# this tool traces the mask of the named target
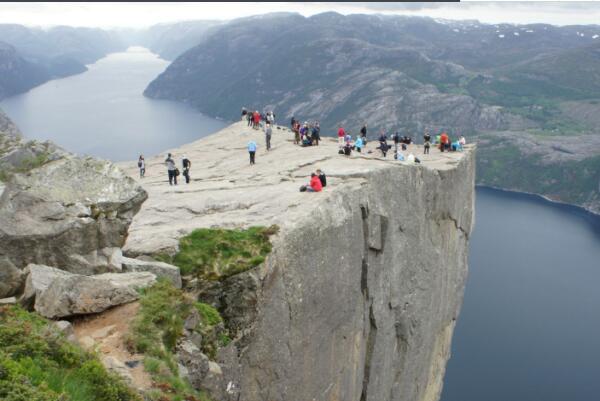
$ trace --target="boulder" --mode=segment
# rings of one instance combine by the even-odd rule
[[[17,301],[16,297],[7,297],[9,298],[4,298],[0,299],[0,305],[13,305],[17,303]]]
[[[133,378],[128,367],[121,361],[116,358],[112,356],[104,356],[101,360],[106,369],[116,374],[126,381],[130,386],[133,382]]]
[[[177,351],[177,357],[179,364],[183,369],[180,369],[180,376],[189,380],[190,384],[195,388],[201,388],[204,380],[209,371],[209,358],[204,354],[200,350],[194,343],[186,339],[179,344]]]
[[[110,162],[89,158],[83,158],[67,155],[25,172],[15,174],[8,180],[0,198],[0,257],[6,258],[19,270],[31,263],[53,266],[78,274],[89,274],[120,271],[120,250],[127,235],[127,231],[133,217],[147,197],[147,193],[132,179]],[[18,280],[14,284],[2,291],[16,291]]]
[[[42,315],[48,318],[57,318],[75,315],[101,312],[109,308],[136,300],[139,296],[137,290],[148,286],[154,283],[157,277],[153,274],[147,272],[115,274],[109,273],[93,276],[86,276],[73,274],[47,266],[35,265],[29,265],[27,268],[29,272],[24,293],[21,302],[26,305],[33,305],[34,309]]]
[[[154,274],[159,278],[165,278],[172,282],[176,288],[181,288],[182,282],[179,268],[175,266],[165,263],[153,260],[143,259],[145,260],[122,257],[122,267],[124,272],[150,272]]]
[[[24,283],[24,277],[23,272],[19,269],[7,258],[0,258],[0,298],[9,297],[17,294],[23,285]]]

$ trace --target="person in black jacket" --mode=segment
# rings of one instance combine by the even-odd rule
[[[190,173],[189,173],[191,166],[191,161],[184,155],[182,159],[183,173],[184,176],[187,184],[189,184],[190,180]]]
[[[317,168],[316,172],[318,176],[320,181],[321,181],[322,187],[326,187],[327,183],[326,177],[325,173],[322,170],[318,169]]]

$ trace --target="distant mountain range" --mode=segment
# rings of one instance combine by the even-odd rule
[[[84,65],[92,63],[111,52],[125,49],[127,44],[116,34],[99,29],[62,27],[55,27],[47,30],[36,28],[31,28],[15,24],[0,24],[0,99],[26,91],[49,80],[79,73],[88,70]]]
[[[556,200],[578,204],[600,213],[600,26],[575,26],[484,24],[474,21],[451,21],[412,17],[325,13],[306,18],[297,14],[271,14],[235,20],[206,30],[196,46],[181,54],[145,91],[145,96],[184,102],[207,114],[231,120],[239,118],[240,108],[274,109],[280,121],[285,123],[293,116],[302,120],[320,120],[324,133],[334,133],[337,126],[341,124],[354,134],[367,122],[374,137],[382,128],[388,132],[398,130],[420,139],[425,128],[435,132],[447,130],[454,136],[461,134],[480,142],[478,183],[540,194]]]

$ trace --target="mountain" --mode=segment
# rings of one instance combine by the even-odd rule
[[[240,19],[210,29],[201,43],[182,54],[146,88],[145,96],[184,102],[207,114],[237,121],[241,107],[275,110],[279,121],[286,121],[293,116],[302,120],[320,120],[323,134],[333,134],[340,123],[355,135],[363,123],[368,123],[371,133],[399,130],[419,139],[423,130],[446,130],[453,136],[463,134],[482,143],[478,177],[480,183],[541,194],[557,200],[576,203],[600,213],[597,182],[600,178],[600,166],[592,158],[600,154],[598,115],[600,98],[600,25],[559,27],[543,24],[482,24],[476,21],[435,20],[431,18],[324,13],[307,18],[297,14],[271,14]],[[562,163],[583,163],[588,173],[571,176],[544,172],[564,167]],[[528,163],[515,163],[511,157],[495,161],[494,168],[488,162],[497,154],[510,154],[515,148]],[[565,143],[586,144],[564,153]],[[580,178],[574,194],[568,191],[569,184]],[[532,180],[518,184],[526,173]],[[534,146],[534,156],[525,146]]]
[[[186,51],[200,43],[203,39],[209,35],[212,29],[223,23],[219,21],[205,20],[199,21],[189,21],[167,24],[159,24],[152,26],[138,34],[135,43],[148,48],[159,55],[163,58],[169,60],[173,60]]]
[[[92,63],[111,52],[121,50],[126,47],[123,41],[115,34],[98,29],[65,27],[56,27],[45,30],[38,28],[32,28],[14,24],[0,24],[0,63],[3,73],[0,77],[0,98],[24,92],[51,79],[63,77],[87,71],[85,64]]]
[[[16,94],[24,92],[48,80],[50,77],[49,73],[42,67],[26,60],[18,54],[14,47],[4,42],[0,42],[0,99]]]

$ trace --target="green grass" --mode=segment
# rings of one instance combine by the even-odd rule
[[[140,397],[135,393],[117,376],[106,371],[96,356],[86,352],[69,342],[46,320],[34,313],[30,313],[17,306],[5,306],[0,308],[0,400],[8,401],[141,401]]]
[[[264,262],[266,256],[270,253],[272,248],[269,237],[278,231],[277,226],[265,227],[256,226],[244,230],[238,229],[210,229],[204,228],[195,230],[190,234],[180,239],[179,246],[179,252],[173,256],[157,255],[158,259],[175,265],[179,267],[183,275],[192,275],[207,280],[219,280],[248,270]]]
[[[179,377],[175,354],[177,341],[182,337],[185,321],[194,309],[198,310],[201,318],[197,327],[193,329],[202,335],[202,352],[214,359],[216,353],[220,347],[225,345],[220,339],[224,336],[228,338],[228,334],[221,323],[223,320],[216,309],[209,305],[197,302],[167,281],[162,280],[154,285],[142,291],[140,299],[140,309],[132,325],[128,340],[128,345],[134,352],[144,353],[144,368],[152,377],[155,384],[155,389],[147,395],[148,399],[165,401],[188,400],[207,400],[206,395],[195,389],[186,381]]]
[[[50,155],[47,153],[41,153],[33,157],[27,158],[21,161],[20,165],[9,167],[3,166],[0,172],[0,181],[6,182],[16,173],[25,173],[43,165],[49,162]]]

